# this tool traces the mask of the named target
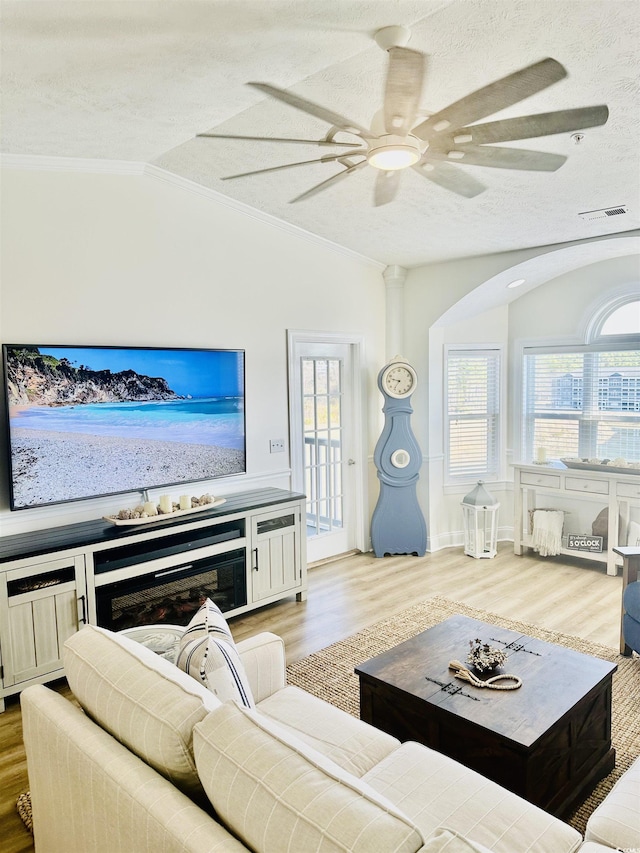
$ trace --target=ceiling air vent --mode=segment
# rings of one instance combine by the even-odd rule
[[[628,208],[625,204],[608,208],[583,212],[577,214],[584,220],[593,220],[613,216],[628,214]]]

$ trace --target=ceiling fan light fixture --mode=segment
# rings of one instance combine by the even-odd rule
[[[409,136],[384,135],[371,142],[367,157],[369,164],[378,169],[389,171],[404,169],[417,163],[421,157],[421,152],[419,142],[416,138]]]
[[[525,283],[526,279],[522,278],[513,281],[508,284],[507,283],[507,288],[512,289],[516,288],[520,286]]]
[[[465,152],[461,151],[453,150],[448,152],[447,157],[453,160],[461,160],[465,157]]]

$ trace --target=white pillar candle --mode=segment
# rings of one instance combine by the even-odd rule
[[[158,514],[156,505],[152,502],[144,502],[144,512],[149,516],[154,516]]]
[[[172,512],[172,503],[170,495],[160,495],[160,510],[164,513],[168,513]]]
[[[541,464],[547,462],[547,451],[545,447],[537,447],[537,462]]]
[[[179,503],[181,510],[191,509],[191,497],[188,495],[181,495]]]

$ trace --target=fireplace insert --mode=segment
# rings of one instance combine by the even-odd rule
[[[206,598],[210,598],[224,612],[247,604],[245,561],[245,549],[237,549],[232,551],[189,562],[182,565],[144,574],[137,574],[133,577],[96,587],[97,622],[99,626],[118,631],[142,625],[164,623],[186,625]]]

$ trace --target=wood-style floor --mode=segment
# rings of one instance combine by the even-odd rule
[[[235,638],[239,640],[263,630],[271,630],[284,638],[289,662],[299,659],[430,596],[439,595],[505,616],[582,637],[617,649],[619,640],[621,577],[607,576],[602,564],[576,559],[561,558],[515,557],[510,543],[501,543],[497,557],[490,560],[477,560],[464,556],[461,548],[452,548],[423,557],[387,557],[379,560],[371,554],[355,554],[310,569],[308,601],[300,603],[293,598],[229,621]],[[17,795],[29,788],[22,739],[19,699],[8,699],[6,712],[0,715],[0,853],[21,853],[34,850],[31,840],[15,810]]]

